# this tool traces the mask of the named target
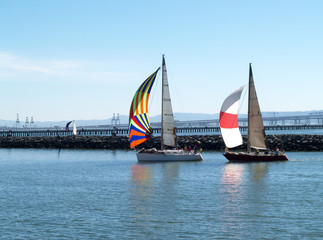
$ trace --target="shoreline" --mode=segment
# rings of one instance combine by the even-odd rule
[[[130,149],[128,136],[67,136],[65,137],[0,137],[0,148],[39,148],[62,149]],[[282,151],[323,151],[323,135],[268,135],[266,138],[270,150],[277,147]],[[190,136],[178,136],[178,143],[180,147],[189,146],[193,147],[194,145],[205,150],[212,150],[223,151],[225,146],[221,135],[192,135]],[[138,146],[138,149],[145,148],[160,148],[160,137],[152,137],[152,138]],[[246,147],[246,136],[243,136],[244,144],[232,150],[240,150],[245,151]]]

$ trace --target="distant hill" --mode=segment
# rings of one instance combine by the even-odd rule
[[[206,120],[219,119],[219,113],[214,114],[196,113],[174,113],[175,120],[180,121]],[[262,112],[263,117],[284,116],[294,116],[309,115],[310,113],[323,112],[323,110],[303,111],[281,112]],[[107,119],[97,120],[76,120],[77,126],[94,126],[111,125],[112,117]],[[61,128],[65,127],[66,123],[72,120],[66,120],[62,121],[45,121],[41,122],[37,120],[34,125],[38,128],[51,128],[56,127]],[[16,121],[12,120],[0,120],[0,127],[5,128],[16,128]],[[120,115],[120,124],[128,124],[128,116],[124,115]],[[150,119],[151,122],[160,122],[162,116],[159,115],[155,116],[151,116]],[[25,123],[21,122],[19,127],[23,128]],[[241,114],[242,117],[246,117],[246,114]]]

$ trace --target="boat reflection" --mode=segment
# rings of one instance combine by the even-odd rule
[[[142,229],[150,228],[148,223],[154,224],[153,223],[162,216],[166,216],[173,207],[176,207],[176,203],[171,200],[176,199],[176,195],[178,192],[176,185],[180,165],[171,163],[164,163],[162,164],[136,164],[131,167],[131,172],[130,197],[129,202],[131,213],[131,222],[133,234],[140,238],[140,233]],[[159,196],[163,196],[162,200]],[[168,207],[172,205],[172,208]]]
[[[222,173],[221,184],[219,197],[220,204],[220,208],[218,209],[219,213],[217,213],[223,217],[219,221],[219,223],[223,232],[230,232],[235,226],[235,222],[237,222],[237,216],[243,215],[243,208],[240,203],[242,198],[244,198],[245,192],[245,180],[246,164],[237,164],[227,163],[224,167]],[[243,221],[239,227],[243,227]]]
[[[261,162],[257,163],[252,163],[248,165],[249,167],[250,176],[255,180],[260,180],[264,178],[268,170],[268,162]]]
[[[228,192],[236,192],[236,188],[241,184],[243,180],[243,176],[246,166],[247,165],[241,164],[235,164],[227,163],[224,168],[223,170],[222,177],[222,183],[226,190],[228,190]],[[235,189],[234,191],[231,189]]]
[[[232,228],[236,228],[235,223],[239,221],[239,227],[244,228],[244,221],[241,222],[239,219],[244,218],[252,213],[255,209],[254,203],[262,201],[263,193],[263,181],[258,181],[265,177],[268,170],[268,163],[250,163],[246,164],[242,163],[238,164],[234,163],[227,163],[223,169],[221,181],[222,185],[220,197],[221,204],[220,213],[223,217],[220,222],[224,231],[230,232]],[[247,204],[241,204],[242,202]]]
[[[223,170],[222,183],[226,184],[230,184],[232,186],[238,186],[241,182],[245,180],[244,177],[250,181],[255,180],[259,180],[265,177],[265,176],[268,171],[269,167],[269,163],[267,162],[261,162],[257,163],[249,163],[247,164],[243,163],[239,164],[235,163],[227,163],[224,168]]]
[[[131,177],[133,185],[137,186],[137,187],[141,186],[148,187],[150,184],[151,186],[152,176],[152,169],[151,169],[144,165],[133,165],[131,168]]]
[[[131,179],[133,192],[136,198],[141,197],[145,197],[145,198],[149,197],[151,191],[153,191],[155,187],[162,186],[160,185],[167,184],[167,191],[173,188],[175,182],[178,176],[179,172],[179,163],[163,163],[161,164],[136,164],[131,167]],[[160,179],[154,179],[154,173],[159,171],[163,174],[156,174],[159,176],[164,176]],[[159,182],[154,187],[154,181]]]
[[[179,171],[179,163],[163,163],[162,166],[163,175],[165,180],[169,180],[173,181],[174,180],[178,177]]]

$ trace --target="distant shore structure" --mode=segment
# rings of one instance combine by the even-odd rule
[[[26,119],[24,127],[27,128],[28,128],[29,124],[29,121],[27,116]]]
[[[33,128],[35,127],[34,122],[33,116],[32,118],[31,116],[30,127]]]
[[[111,120],[111,124],[113,127],[120,126],[120,120],[119,113],[117,113],[117,117],[115,113],[113,113],[113,116]]]
[[[24,128],[34,128],[36,127],[35,124],[33,116],[30,118],[30,122],[29,123],[29,119],[27,115],[25,122],[25,124],[21,126]],[[16,129],[21,128],[20,124],[19,113],[17,113],[16,125],[15,126]]]
[[[20,122],[19,117],[19,113],[17,113],[16,126],[16,128],[20,128]]]

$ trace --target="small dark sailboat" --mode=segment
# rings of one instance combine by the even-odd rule
[[[265,137],[265,131],[262,116],[260,109],[255,87],[253,77],[251,63],[249,66],[249,86],[248,109],[248,132],[247,153],[240,153],[228,151],[228,148],[233,148],[243,144],[242,136],[241,135],[238,124],[238,112],[240,99],[244,86],[240,88],[228,96],[221,107],[220,118],[220,124],[222,136],[227,148],[225,153],[223,155],[231,162],[252,162],[275,161],[285,161],[289,159],[286,154],[278,151],[278,148],[273,152],[269,152]]]

